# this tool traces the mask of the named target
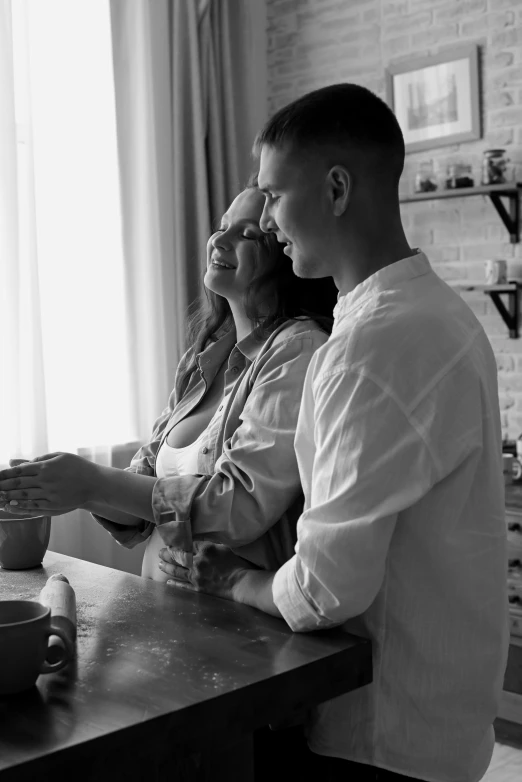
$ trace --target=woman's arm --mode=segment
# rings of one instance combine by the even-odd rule
[[[132,547],[147,537],[155,523],[165,544],[191,554],[193,537],[207,539],[237,548],[251,544],[276,523],[296,499],[301,488],[293,443],[305,375],[313,353],[327,338],[321,331],[296,335],[271,347],[264,355],[257,371],[255,381],[240,416],[241,424],[232,437],[227,440],[212,474],[184,475],[161,478],[98,466],[99,474],[92,502],[102,502],[119,515],[113,517],[116,524],[102,521],[105,514],[96,514],[98,519],[122,545]],[[140,515],[141,525],[124,525],[126,513]],[[145,460],[134,459],[133,464],[146,468]]]
[[[82,506],[84,510],[93,513],[118,524],[128,526],[138,526],[141,522],[141,518],[117,510],[101,502],[91,502]],[[8,520],[13,521],[19,520],[20,517],[18,517],[12,513],[0,510],[0,521]],[[28,511],[28,516],[36,517],[35,511]],[[47,515],[44,510],[37,512],[41,515]]]
[[[154,516],[152,508],[152,494],[157,478],[111,467],[96,465],[97,479],[94,484],[94,488],[92,498],[89,503],[99,504],[117,514],[117,518],[107,517],[117,523],[135,526],[143,521],[154,522]]]
[[[99,502],[89,502],[82,507],[89,512],[97,515],[115,523],[125,526],[137,526],[142,522],[141,518],[132,514],[120,511],[110,506],[103,502],[97,501]]]
[[[151,499],[153,487],[157,479],[153,476],[135,473],[129,469],[123,470],[97,465],[96,492],[83,507],[92,513],[94,519],[104,527],[118,543],[128,548],[132,548],[148,538],[153,528],[153,522]]]
[[[294,447],[294,440],[304,379],[313,354],[327,339],[323,332],[307,332],[293,335],[269,347],[258,360],[252,386],[244,407],[234,412],[239,418],[240,424],[234,433],[225,440],[222,453],[217,460],[212,474],[170,476],[158,479],[153,492],[152,503],[159,532],[166,546],[192,553],[192,539],[209,540],[234,548],[249,546],[270,530],[299,498],[301,487]]]
[[[83,507],[91,513],[95,521],[105,528],[119,544],[130,548],[144,541],[150,534],[153,528],[151,523],[152,519],[147,512],[143,518],[135,514],[139,512],[138,507],[126,505],[122,508],[117,502],[110,504],[106,497],[97,496]],[[181,378],[190,359],[191,352],[187,351],[181,359],[177,369],[174,388],[169,396],[168,403],[154,423],[150,440],[139,449],[132,459],[130,467],[120,472],[135,474],[139,473],[150,478],[154,477],[154,470],[151,464],[156,455],[163,431],[169,420],[178,401],[178,392]],[[120,480],[117,485],[121,486]]]

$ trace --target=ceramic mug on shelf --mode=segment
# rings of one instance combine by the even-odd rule
[[[67,635],[60,626],[56,626],[51,617],[51,609],[36,601],[24,600],[0,600],[0,696],[22,692],[32,687],[40,674],[53,673],[62,669],[72,657],[72,652]],[[63,642],[63,655],[55,664],[50,664],[45,660],[48,649],[48,640],[51,635],[59,636]]]
[[[13,515],[10,519],[0,518],[0,567],[9,570],[29,569],[41,565],[48,546],[51,527],[51,516],[42,516],[31,518],[21,518]]]
[[[507,264],[506,260],[500,260],[490,260],[485,262],[485,277],[487,285],[503,284],[507,282]]]

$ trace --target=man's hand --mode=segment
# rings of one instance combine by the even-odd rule
[[[211,543],[207,541],[195,541],[193,547],[193,563],[190,569],[179,564],[176,558],[176,550],[168,547],[160,550],[159,554],[160,558],[159,567],[164,573],[172,576],[172,580],[167,581],[167,585],[198,592],[203,592],[231,600],[240,601],[238,587],[245,574],[250,570],[259,570],[255,566],[234,554],[228,547]]]
[[[211,543],[207,541],[198,541],[194,543],[192,568],[187,568],[180,564],[176,557],[181,558],[174,548],[164,548],[160,550],[160,569],[173,577],[167,584],[179,588],[199,592],[203,592],[254,607],[276,617],[282,616],[273,599],[272,592],[273,572],[261,569],[234,554],[228,547]]]
[[[80,507],[92,500],[97,480],[97,466],[91,462],[73,454],[58,452],[44,455],[31,461],[24,461],[16,466],[0,471],[0,504],[4,504],[4,509],[15,516],[60,515]]]

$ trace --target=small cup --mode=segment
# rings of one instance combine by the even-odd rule
[[[40,566],[48,546],[51,526],[51,517],[45,516],[30,518],[22,518],[14,516],[12,520],[0,519],[0,567],[11,570],[26,569]]]
[[[17,693],[30,689],[35,683],[40,674],[53,673],[62,669],[72,656],[69,640],[63,630],[52,621],[50,609],[38,602],[26,600],[0,601],[0,696]],[[48,641],[50,635],[58,635],[64,643],[64,656],[51,666],[46,660]]]
[[[513,478],[513,464],[514,458],[513,454],[507,453],[503,453],[503,469],[504,481],[505,485],[511,485]]]
[[[490,260],[485,262],[485,277],[487,285],[503,284],[507,282],[507,264],[506,260],[500,260]]]

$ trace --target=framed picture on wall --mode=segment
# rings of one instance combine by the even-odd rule
[[[404,136],[406,153],[478,139],[481,138],[478,45],[472,44],[448,49],[436,55],[408,60],[390,64],[386,71],[386,100],[396,115]]]

